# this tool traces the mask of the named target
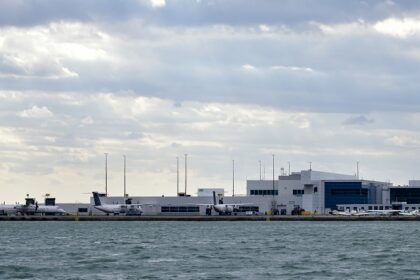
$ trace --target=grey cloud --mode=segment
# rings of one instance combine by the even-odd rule
[[[363,115],[359,115],[361,116],[357,116],[351,117],[347,119],[343,122],[343,124],[348,125],[365,125],[370,124],[374,122],[374,120]]]
[[[1,1],[0,6],[0,23],[3,27],[0,37],[0,149],[2,156],[0,183],[15,181],[13,188],[47,190],[40,179],[44,176],[60,185],[62,194],[67,190],[85,192],[101,184],[104,152],[110,152],[110,163],[121,163],[121,154],[128,154],[134,182],[161,188],[137,188],[135,193],[153,195],[168,191],[173,184],[175,157],[187,153],[191,155],[192,185],[199,186],[211,182],[222,185],[230,184],[229,164],[233,157],[238,163],[238,174],[241,178],[256,175],[258,159],[269,161],[272,153],[279,155],[279,167],[291,160],[294,171],[306,167],[309,160],[321,169],[350,173],[356,161],[361,161],[365,173],[382,180],[385,173],[400,183],[416,173],[418,146],[420,99],[418,94],[420,69],[419,35],[415,34],[402,39],[375,32],[370,23],[390,16],[412,16],[418,9],[418,3],[409,1],[398,1],[391,7],[383,1],[324,1],[320,2],[272,1],[204,1],[200,2],[168,1],[164,8],[153,9],[144,2],[53,1]],[[21,67],[9,58],[12,53],[27,62],[35,61],[30,68]],[[404,163],[402,170],[389,173],[395,161]],[[60,69],[67,69],[79,76],[60,77]],[[44,118],[21,117],[24,111],[27,117],[42,110]],[[329,25],[336,32],[326,33],[319,24]],[[338,28],[335,23],[353,23]],[[114,172],[121,175],[119,165]]]
[[[25,1],[5,0],[0,2],[0,25],[7,25],[26,26],[44,24],[53,21],[69,20],[74,21],[118,21],[130,18],[141,18],[148,22],[160,25],[193,25],[197,26],[212,24],[246,25],[259,24],[277,24],[298,25],[303,22],[318,21],[327,23],[348,22],[363,18],[367,20],[375,20],[394,15],[403,14],[407,12],[416,13],[419,9],[419,3],[413,0],[403,1],[393,1],[395,5],[390,5],[388,1],[379,0],[371,1],[362,1],[356,0],[344,1],[334,0],[312,1],[308,0],[296,2],[291,0],[285,1],[243,1],[239,0],[227,1],[220,0],[198,1],[194,0],[186,1],[168,1],[163,9],[153,9],[147,4],[147,0],[140,1],[136,0],[126,1],[76,0],[72,1],[60,0],[52,1],[44,0]]]

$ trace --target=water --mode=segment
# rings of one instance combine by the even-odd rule
[[[390,222],[0,222],[0,279],[219,279],[420,279],[420,224],[416,222],[401,222]]]

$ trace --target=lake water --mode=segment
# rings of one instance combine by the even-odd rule
[[[302,222],[0,222],[0,279],[267,279],[420,279],[420,222],[309,222]]]

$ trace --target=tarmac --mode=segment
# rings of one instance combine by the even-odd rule
[[[0,216],[0,222],[5,221],[81,221],[132,221],[212,221],[420,221],[420,216],[340,216],[324,215],[302,216],[231,216],[164,216],[160,215],[146,216],[107,216],[103,215],[81,216],[74,215],[56,216],[43,216],[26,215],[22,216]]]

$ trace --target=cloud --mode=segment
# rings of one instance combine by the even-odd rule
[[[255,66],[248,64],[244,64],[243,66],[242,64],[242,69],[246,70],[247,71],[251,71],[256,69]]]
[[[401,18],[403,19],[395,18],[388,18],[378,22],[373,26],[375,30],[386,35],[402,38],[406,38],[410,36],[416,35],[419,30],[420,32],[420,20],[416,18]]]
[[[153,8],[161,8],[166,6],[166,1],[164,0],[150,0],[150,3]]]
[[[45,106],[39,107],[35,105],[30,109],[28,109],[23,111],[19,113],[19,116],[23,118],[49,118],[53,116],[53,113],[46,107]]]
[[[56,193],[58,197],[85,200],[79,193],[103,188],[103,152],[110,153],[110,191],[118,195],[121,182],[121,154],[128,154],[132,193],[146,195],[174,194],[175,157],[188,153],[191,157],[191,186],[230,186],[229,162],[234,158],[238,165],[239,188],[245,186],[244,179],[257,176],[257,160],[270,161],[272,152],[279,156],[275,165],[281,167],[291,160],[293,170],[306,169],[308,160],[314,162],[317,169],[348,173],[353,173],[356,161],[361,161],[364,175],[379,179],[389,178],[401,184],[417,172],[418,152],[420,97],[418,34],[417,22],[420,5],[411,1],[310,1],[300,6],[294,1],[272,1],[262,4],[258,1],[162,1],[153,3],[149,0],[117,1],[75,0],[71,2],[59,0],[0,1],[0,151],[2,155],[0,182],[8,199],[16,200],[28,193]],[[392,165],[396,162],[401,163],[398,170]]]
[[[351,117],[347,119],[343,122],[343,124],[348,125],[365,125],[370,124],[374,122],[374,120],[366,117],[367,116],[361,115],[359,116],[357,116]]]

